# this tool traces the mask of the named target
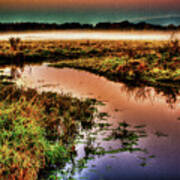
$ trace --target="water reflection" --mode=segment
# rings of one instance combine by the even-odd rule
[[[89,127],[90,131],[83,131],[76,140],[76,148],[71,157],[71,161],[66,165],[64,169],[60,169],[53,172],[55,176],[64,179],[70,179],[74,178],[77,179],[81,179],[83,174],[84,169],[85,169],[92,173],[97,173],[98,169],[95,165],[91,164],[95,161],[97,161],[103,157],[106,156],[111,159],[115,157],[115,155],[122,156],[121,152],[122,153],[127,152],[131,153],[136,152],[140,152],[137,157],[139,160],[139,166],[143,167],[147,166],[151,159],[155,158],[155,155],[150,154],[147,149],[143,149],[139,146],[139,142],[141,138],[146,138],[147,136],[145,128],[145,125],[138,125],[132,128],[128,123],[124,122],[120,122],[116,128],[105,120],[96,119],[96,126]],[[109,169],[111,169],[111,163],[105,166]],[[91,179],[92,174],[88,177],[83,177],[88,179]]]
[[[128,84],[117,83],[115,84],[119,84],[120,91],[122,94],[122,92],[126,93],[126,97],[133,98],[137,101],[144,101],[148,100],[153,103],[153,102],[163,96],[169,106],[172,107],[180,99],[176,98],[179,96],[180,92],[179,88],[177,87],[166,86],[160,85],[154,88],[145,86],[146,85],[141,84],[141,86],[136,86]],[[38,88],[43,87],[41,88],[47,87],[45,88],[49,88],[49,90],[53,90],[51,88],[59,85],[58,79],[57,74],[55,68],[51,68],[46,66],[46,64],[33,66],[29,65],[20,64],[19,66],[13,66],[6,68],[6,72],[10,71],[10,76],[14,79],[22,80],[25,76],[29,78],[30,82],[34,78],[39,82],[33,82],[36,88],[37,86],[35,85],[39,84]],[[67,70],[70,75],[74,73],[79,79],[79,87],[81,83],[82,76],[77,73],[72,72],[73,70],[66,68],[64,69]],[[41,77],[42,73],[37,71],[44,71],[42,72],[44,75],[47,74],[44,78]],[[54,84],[48,79],[52,79],[58,83]],[[31,74],[33,75],[32,76],[36,75],[37,77],[30,78]],[[42,79],[37,80],[38,76]],[[92,94],[93,96],[93,92],[90,92],[89,95]],[[36,72],[32,74],[32,71],[33,70]],[[59,74],[61,75],[61,71]],[[28,83],[27,81],[27,85],[28,87]],[[49,76],[49,78],[46,77]],[[23,76],[22,78],[20,77]]]
[[[79,126],[80,137],[76,139],[76,144],[72,148],[71,161],[62,169],[56,170],[53,174],[66,179],[79,179],[83,178],[90,179],[106,179],[110,180],[139,178],[137,179],[172,179],[172,177],[180,178],[180,156],[178,150],[180,146],[179,142],[180,130],[179,122],[176,118],[180,116],[179,99],[179,89],[170,87],[157,87],[153,88],[147,87],[134,87],[112,82],[106,79],[87,72],[74,70],[66,68],[64,69],[57,69],[44,65],[40,66],[25,66],[20,78],[16,81],[25,81],[23,85],[27,87],[33,87],[40,91],[48,91],[50,90],[62,93],[69,93],[80,98],[88,97],[96,99],[104,103],[99,103],[98,109],[100,113],[96,118],[94,123],[85,130]]]
[[[127,84],[123,84],[121,89],[123,93],[124,91],[128,97],[131,98],[133,97],[136,101],[146,101],[147,99],[153,104],[154,101],[160,97],[164,97],[164,98],[169,106],[169,107],[174,108],[179,101],[178,97],[180,94],[180,89],[175,87],[162,86],[151,88],[153,87],[149,87],[143,86],[141,87],[131,86]]]

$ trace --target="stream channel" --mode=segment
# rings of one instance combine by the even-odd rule
[[[119,123],[128,131],[133,132],[143,138],[138,138],[137,145],[134,145],[135,151],[117,151],[127,144],[126,140],[121,138],[107,140],[110,133],[109,127],[95,134],[85,131],[83,136],[77,140],[76,150],[77,154],[74,162],[68,163],[63,170],[58,170],[54,173],[63,179],[68,179],[72,178],[77,179],[101,180],[152,179],[180,179],[180,120],[177,119],[180,115],[179,96],[174,104],[168,102],[168,97],[157,91],[152,87],[130,88],[123,84],[110,81],[105,78],[85,71],[66,68],[60,69],[46,66],[47,64],[41,65],[26,65],[21,73],[21,77],[15,79],[18,85],[37,89],[39,91],[51,91],[71,95],[81,99],[86,98],[94,98],[104,103],[104,105],[98,106],[98,111],[107,113],[107,122],[111,124],[114,129],[120,127]],[[109,153],[91,155],[91,158],[87,158],[87,154],[85,150],[87,143],[91,146],[95,147],[100,146],[108,151]],[[83,168],[77,168],[78,163],[84,164]],[[82,141],[86,141],[85,145]],[[8,68],[5,70],[8,72]]]

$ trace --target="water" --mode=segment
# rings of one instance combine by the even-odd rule
[[[145,87],[140,89],[138,88],[131,90],[123,84],[111,82],[103,77],[98,76],[88,72],[70,69],[68,68],[58,69],[44,65],[38,65],[34,66],[26,66],[21,73],[21,78],[17,78],[18,85],[28,87],[35,88],[39,91],[54,91],[60,93],[69,93],[79,98],[95,98],[105,103],[105,106],[99,106],[99,111],[109,113],[108,121],[114,127],[116,127],[118,123],[124,121],[131,125],[132,127],[138,125],[146,125],[144,128],[148,136],[138,140],[138,147],[145,149],[149,152],[145,153],[140,151],[129,153],[131,152],[118,152],[114,154],[107,154],[100,156],[96,155],[93,159],[88,159],[86,164],[87,168],[84,168],[80,171],[76,171],[72,176],[77,179],[81,179],[98,180],[102,179],[106,180],[133,179],[180,179],[180,156],[179,152],[180,146],[180,121],[177,119],[180,115],[179,97],[177,97],[177,101],[171,107],[167,102],[167,97],[160,93],[158,94],[153,88]],[[109,148],[110,145],[113,148],[118,148],[122,142],[118,140],[114,140],[107,142],[102,140],[103,135],[97,135],[97,139],[91,143],[94,145],[100,143],[102,147]],[[78,155],[75,160],[77,160],[85,156],[84,147],[87,145],[77,144],[76,149]],[[65,170],[67,173],[69,167],[72,171],[72,163]],[[62,175],[62,171],[59,170],[57,174]]]
[[[7,40],[12,37],[18,37],[22,39],[23,40],[87,40],[85,39],[94,40],[159,40],[157,41],[166,40],[170,40],[172,37],[172,32],[168,32],[148,31],[131,31],[133,32],[125,31],[90,31],[92,30],[86,31],[75,30],[73,31],[68,30],[66,31],[47,31],[43,32],[39,31],[35,32],[23,32],[1,33],[0,36],[0,40]],[[173,38],[176,39],[180,39],[180,33],[178,32],[177,31]]]

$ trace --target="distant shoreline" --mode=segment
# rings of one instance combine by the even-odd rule
[[[66,23],[62,24],[50,23],[33,23],[29,22],[17,23],[0,23],[0,32],[5,32],[24,31],[41,31],[60,30],[86,30],[84,31],[91,30],[101,30],[126,31],[140,31],[144,30],[149,31],[180,31],[180,25],[178,26],[171,24],[166,26],[151,24],[144,22],[136,23],[132,23],[128,21],[117,22],[119,23],[102,22],[95,24],[97,25],[87,24],[82,24],[74,22],[75,23]]]
[[[136,29],[129,30],[113,29],[107,29],[109,30],[105,29],[63,29],[55,30],[57,29],[45,30],[47,29],[41,30],[34,30],[28,29],[30,30],[12,30],[4,31],[0,31],[0,35],[5,34],[15,33],[19,34],[24,33],[42,33],[65,32],[91,32],[89,33],[94,32],[104,32],[109,33],[113,32],[114,33],[143,33],[141,32],[146,33],[159,33],[157,32],[162,33],[179,33],[180,31],[180,29],[174,30],[157,30],[159,29],[153,30],[147,30],[149,29],[141,30],[134,30]]]

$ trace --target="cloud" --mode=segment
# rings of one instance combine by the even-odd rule
[[[166,14],[168,15],[164,15],[152,16],[147,16],[135,18],[131,18],[130,21],[134,22],[147,21],[148,20],[159,19],[164,18],[162,19],[171,18],[180,18],[180,15],[178,14]]]

